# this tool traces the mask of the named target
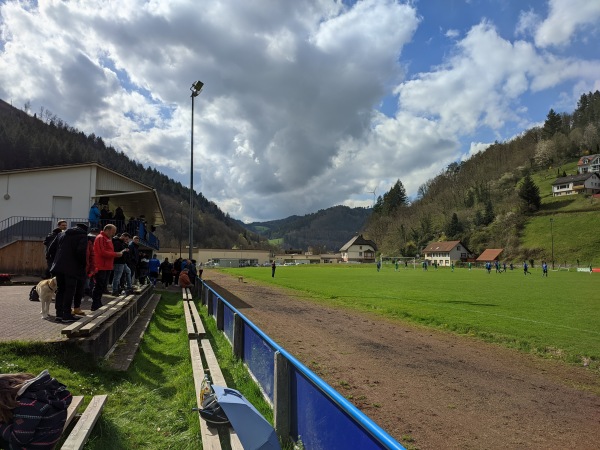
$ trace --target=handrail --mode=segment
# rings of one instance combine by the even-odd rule
[[[53,217],[12,216],[0,221],[0,245],[19,240],[43,240],[54,228],[58,219]],[[160,250],[160,241],[153,233],[148,231],[146,240],[144,236],[140,236],[140,243],[147,247],[157,250]],[[60,220],[66,220],[69,226],[75,226],[76,223],[86,223],[89,227],[90,223],[89,218],[60,218]],[[123,231],[128,224],[126,221],[117,222],[111,220],[107,222],[119,225]],[[138,223],[134,234],[142,234],[144,227]]]
[[[276,351],[280,352],[300,373],[306,377],[320,390],[349,415],[361,425],[376,439],[383,445],[390,449],[399,450],[406,450],[400,444],[371,419],[345,398],[341,395],[287,351],[274,341],[219,294],[202,280],[203,285],[224,302],[234,313],[239,315],[245,323]]]

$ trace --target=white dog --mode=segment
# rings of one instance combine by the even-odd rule
[[[48,316],[50,305],[57,288],[57,284],[56,277],[40,281],[37,285],[36,288],[41,304],[41,314],[43,319],[46,319]]]

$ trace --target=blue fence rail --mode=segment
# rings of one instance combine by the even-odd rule
[[[243,360],[260,386],[266,398],[274,406],[275,426],[279,435],[286,439],[290,438],[295,441],[300,437],[306,449],[331,450],[356,448],[361,450],[378,449],[405,449],[400,444],[363,413],[262,331],[227,301],[209,286],[202,282],[200,295],[203,305],[207,305],[208,313],[216,317],[217,327],[223,331],[232,344],[235,355]]]

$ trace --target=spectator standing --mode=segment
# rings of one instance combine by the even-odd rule
[[[101,297],[106,289],[109,277],[114,265],[114,259],[123,255],[123,251],[118,253],[114,251],[112,239],[116,233],[116,227],[111,224],[107,224],[104,228],[98,235],[94,242],[95,263],[97,269],[94,289],[92,293],[92,302],[91,311],[99,309],[102,305]]]
[[[101,213],[97,203],[93,203],[93,204],[90,209],[88,219],[90,223],[90,228],[99,228],[100,225]]]
[[[160,264],[160,268],[161,280],[164,286],[165,287],[169,287],[173,282],[173,265],[170,263],[168,258],[165,258],[163,262]]]
[[[140,252],[140,258],[138,266],[140,284],[146,284],[148,275],[148,271],[149,265],[148,267],[149,260],[145,252]]]
[[[179,275],[182,269],[181,265],[182,263],[182,259],[181,257],[176,259],[173,265],[174,272],[174,278],[175,276],[174,283],[177,284],[178,284]]]
[[[118,296],[121,290],[121,280],[124,274],[125,278],[126,293],[129,295],[133,293],[131,271],[128,265],[129,249],[128,245],[129,243],[130,235],[126,232],[117,237],[113,237],[112,241],[113,245],[114,251],[118,253],[120,252],[122,255],[114,260],[112,290],[111,295]]]
[[[129,242],[128,246],[129,250],[128,261],[127,263],[130,270],[133,284],[135,279],[139,283],[139,262],[140,258],[139,243],[140,240],[138,236],[133,236],[132,240]]]
[[[85,267],[86,277],[83,283],[82,289],[77,289],[73,301],[73,306],[72,315],[85,316],[86,314],[82,311],[81,306],[82,299],[85,294],[86,287],[88,289],[88,293],[90,293],[89,286],[90,280],[93,278],[96,271],[95,266],[95,260],[93,246],[93,239],[90,239],[90,233],[86,237],[87,244],[86,255],[86,269]]]
[[[119,205],[115,210],[115,213],[113,218],[114,222],[114,223],[117,227],[117,233],[121,233],[126,230],[125,229],[125,216],[123,210]]]
[[[188,267],[187,265],[188,271],[188,275],[192,284],[196,285],[197,274],[196,261],[195,259],[191,259],[193,260],[188,260]]]
[[[47,235],[43,242],[45,249],[45,256],[47,264],[47,267],[45,275],[45,279],[51,278],[50,269],[53,261],[54,255],[49,254],[49,248],[52,243],[58,235],[67,229],[67,221],[63,220],[59,220],[55,229],[51,230],[53,231]]]
[[[72,396],[65,386],[49,375],[48,371],[44,370],[37,376],[26,373],[0,374],[0,445],[2,449],[28,449],[51,450],[60,439],[67,416],[67,410],[72,400]]]
[[[271,265],[272,271],[272,276],[274,279],[276,268],[276,264],[274,260]]]
[[[156,283],[159,275],[160,267],[160,262],[158,259],[156,254],[154,254],[152,258],[148,261],[148,274],[151,282],[153,286],[156,286]]]
[[[86,272],[88,248],[87,241],[87,232],[88,228],[86,224],[78,223],[75,227],[67,230],[59,235],[53,242],[50,247],[50,251],[55,255],[51,268],[51,272],[57,279],[57,286],[55,306],[56,310],[56,322],[63,322],[68,323],[79,320],[72,315],[71,306],[76,295],[82,298]]]

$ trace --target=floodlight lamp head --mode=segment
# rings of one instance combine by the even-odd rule
[[[195,84],[194,82],[190,88],[190,89],[192,92],[192,96],[198,96],[201,91],[204,85],[204,83],[200,81],[196,81]]]

